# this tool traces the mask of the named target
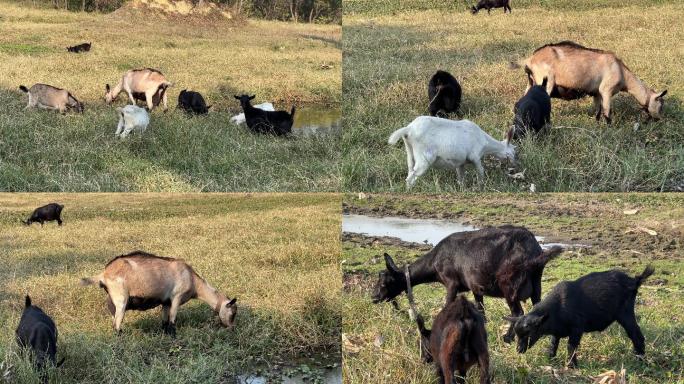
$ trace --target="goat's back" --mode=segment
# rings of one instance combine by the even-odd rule
[[[115,258],[107,264],[103,277],[105,286],[122,281],[129,296],[142,298],[151,297],[164,298],[171,297],[174,292],[193,291],[194,281],[194,272],[190,266],[182,260],[170,258],[161,257],[143,252],[138,251]]]
[[[57,335],[57,330],[54,321],[38,307],[34,306],[29,306],[24,309],[18,326],[16,332],[17,343],[22,347],[28,347],[34,350],[37,358],[38,365],[41,366],[46,357],[54,364],[55,362]]]

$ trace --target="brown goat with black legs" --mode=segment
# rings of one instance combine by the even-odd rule
[[[83,286],[98,283],[108,294],[108,307],[113,317],[113,326],[116,331],[120,332],[125,310],[147,310],[162,305],[162,323],[164,331],[175,337],[176,329],[176,317],[179,307],[191,299],[198,298],[211,306],[218,315],[223,325],[229,328],[233,328],[237,311],[236,298],[230,300],[212,287],[203,279],[183,260],[162,257],[139,251],[116,257],[107,264],[103,273],[80,281]]]
[[[136,105],[136,100],[145,100],[148,110],[151,110],[161,102],[163,102],[164,111],[167,111],[167,89],[172,85],[161,72],[155,69],[147,68],[143,69],[137,69],[126,71],[116,86],[112,89],[108,83],[105,88],[105,99],[108,104],[113,102],[118,96],[121,91],[125,91],[128,94],[131,104]]]
[[[407,296],[413,316],[416,320],[421,337],[421,356],[424,362],[435,362],[440,384],[456,382],[457,383],[465,383],[466,374],[470,367],[477,364],[480,370],[480,384],[491,384],[489,372],[489,357],[487,343],[487,336],[484,319],[475,306],[462,295],[458,295],[455,300],[447,303],[433,321],[433,328],[430,330],[425,327],[423,318],[416,310],[412,293],[409,268],[406,266]],[[454,371],[458,371],[458,376],[454,377]]]
[[[505,298],[513,316],[520,316],[524,313],[520,302],[530,298],[534,304],[541,300],[541,279],[546,263],[562,252],[561,246],[543,250],[531,232],[524,227],[503,226],[495,228],[487,228],[475,231],[454,233],[442,240],[431,250],[410,265],[410,277],[415,285],[432,282],[439,282],[446,286],[447,292],[446,302],[452,302],[460,292],[472,291],[481,311],[484,312],[483,296],[498,297]],[[385,253],[386,271],[381,272],[372,296],[373,302],[391,301],[407,289],[406,279],[403,273],[395,264],[390,255]],[[503,340],[510,343],[514,338],[514,331],[511,328]]]
[[[548,79],[546,86],[547,93],[552,97],[568,100],[580,98],[588,95],[593,97],[596,110],[596,119],[600,120],[602,115],[609,125],[611,121],[611,97],[622,91],[628,92],[637,100],[643,111],[647,113],[650,119],[661,119],[663,104],[663,98],[668,91],[658,92],[645,85],[614,53],[597,49],[588,48],[570,41],[564,41],[554,44],[549,44],[541,47],[534,51],[533,55],[525,61],[525,70],[528,75],[529,84],[528,89],[536,84],[541,84],[544,78]]]

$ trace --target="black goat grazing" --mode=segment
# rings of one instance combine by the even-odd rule
[[[16,338],[18,345],[22,348],[30,348],[33,352],[35,359],[37,369],[41,372],[46,363],[46,360],[56,365],[57,341],[57,329],[53,320],[38,307],[32,305],[31,298],[27,295],[25,298],[25,306],[18,326],[16,330]],[[43,377],[43,382],[47,384],[47,378],[42,371]],[[58,367],[63,363],[64,359],[57,364]]]
[[[539,302],[541,297],[541,279],[546,263],[563,251],[560,246],[544,251],[530,231],[523,227],[503,226],[482,229],[475,231],[454,233],[442,240],[431,250],[410,265],[410,277],[414,285],[432,282],[440,282],[447,288],[446,302],[452,302],[460,292],[472,291],[480,309],[484,312],[483,296],[504,297],[513,316],[519,316],[524,313],[520,302],[530,298],[534,304]],[[385,253],[386,270],[381,272],[372,296],[373,302],[391,301],[407,289],[406,278],[389,255]],[[512,328],[504,338],[505,342],[511,342],[514,337]]]
[[[84,43],[66,48],[68,52],[77,53],[90,51],[91,47],[91,42],[87,42],[89,43]]]
[[[240,96],[234,96],[240,103],[243,110],[248,127],[253,131],[259,133],[271,133],[277,135],[286,135],[290,133],[294,122],[295,106],[292,106],[290,113],[283,111],[266,111],[256,108],[251,105],[250,101],[254,99],[255,95],[249,96],[244,94]]]
[[[551,103],[550,97],[546,91],[547,78],[544,78],[542,85],[535,85],[529,88],[527,92],[515,105],[514,111],[515,115],[513,123],[513,138],[517,139],[521,138],[529,131],[539,132],[550,123]]]
[[[413,299],[409,271],[407,266],[405,274],[407,281],[407,295],[411,309],[416,320],[421,337],[421,357],[425,363],[434,362],[439,379],[440,384],[456,382],[457,383],[465,383],[465,379],[468,369],[477,363],[480,370],[480,384],[491,384],[489,372],[489,357],[487,343],[487,336],[484,319],[473,303],[469,302],[463,295],[458,295],[454,301],[448,302],[434,319],[432,330],[426,329],[422,316],[417,312]],[[454,377],[454,370],[458,371],[458,376]]]
[[[65,206],[55,203],[51,203],[35,209],[32,214],[27,220],[23,222],[26,225],[30,225],[35,222],[39,222],[42,226],[45,222],[52,221],[56,220],[59,226],[61,226],[63,222],[61,219],[61,213],[64,207]]]
[[[431,116],[436,116],[441,110],[445,113],[457,113],[460,119],[459,111],[461,100],[461,88],[457,80],[449,73],[445,71],[438,70],[431,78],[428,84],[429,112]]]
[[[631,340],[636,354],[642,356],[645,352],[645,342],[635,316],[635,300],[638,289],[645,279],[654,273],[654,269],[649,265],[641,274],[633,278],[622,272],[615,270],[591,273],[573,281],[563,281],[556,285],[551,292],[526,315],[519,317],[507,317],[519,339],[517,349],[519,353],[524,353],[544,335],[552,335],[548,353],[549,357],[555,357],[560,338],[568,337],[568,346],[569,366],[573,367],[577,365],[576,351],[584,332],[602,331],[616,321],[622,326]]]
[[[505,14],[507,9],[510,14],[511,11],[510,0],[480,0],[477,4],[471,8],[472,14],[476,14],[480,9],[486,9],[489,15],[492,8],[504,8],[504,12]]]
[[[207,106],[204,99],[200,93],[192,91],[182,90],[178,97],[178,105],[177,107],[182,109],[186,112],[192,114],[206,114],[211,106]]]

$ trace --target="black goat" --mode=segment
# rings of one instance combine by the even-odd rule
[[[489,15],[492,8],[499,8],[503,7],[505,14],[507,9],[510,14],[511,11],[510,0],[480,0],[477,4],[471,8],[472,14],[476,14],[480,9],[486,9]]]
[[[91,47],[91,42],[87,42],[89,43],[84,43],[66,48],[68,52],[77,53],[90,51]]]
[[[60,366],[64,360],[56,364],[57,342],[57,329],[53,320],[38,307],[32,305],[31,298],[27,295],[25,298],[25,306],[18,326],[16,330],[16,338],[18,345],[22,348],[29,348],[33,351],[36,361],[36,367],[40,372],[45,367],[46,360],[50,362],[54,365]],[[45,372],[41,372],[43,378],[43,382],[47,383],[47,378]]]
[[[59,226],[61,226],[63,222],[61,219],[61,213],[64,207],[65,206],[55,203],[51,203],[35,209],[32,214],[27,220],[23,222],[26,225],[30,225],[35,222],[39,222],[42,226],[45,222],[52,221],[56,220]]]
[[[253,131],[257,133],[271,133],[277,135],[286,135],[290,133],[294,122],[295,106],[292,106],[290,113],[283,111],[265,111],[253,107],[249,102],[256,97],[244,94],[240,96],[234,96],[240,103],[243,110],[248,127]]]
[[[573,281],[564,281],[556,285],[551,292],[526,315],[519,317],[507,317],[519,339],[517,349],[519,353],[524,353],[544,335],[552,335],[551,342],[548,352],[549,357],[555,357],[560,338],[568,337],[568,355],[570,359],[569,365],[574,368],[577,364],[576,352],[584,332],[602,331],[616,321],[622,326],[633,343],[634,351],[637,355],[643,355],[645,351],[644,337],[635,318],[635,300],[638,289],[644,280],[654,273],[654,269],[649,265],[641,274],[633,278],[622,272],[615,270],[591,273]]]
[[[519,99],[515,106],[514,111],[515,115],[513,123],[513,138],[517,139],[521,138],[529,131],[539,132],[550,123],[551,104],[551,100],[549,95],[546,91],[547,78],[544,78],[543,83],[539,85],[532,86],[523,97]]]
[[[436,116],[441,110],[445,113],[456,113],[460,117],[459,111],[462,93],[461,88],[457,80],[449,73],[445,71],[438,70],[431,78],[428,84],[429,112],[431,116]]]
[[[178,97],[178,106],[176,107],[183,109],[186,113],[193,114],[206,114],[211,106],[207,106],[204,99],[200,93],[192,91],[182,90]]]
[[[434,319],[432,330],[426,329],[422,316],[416,311],[413,299],[409,271],[407,267],[405,274],[407,281],[407,296],[416,320],[421,337],[421,357],[425,363],[434,362],[439,379],[440,384],[456,382],[457,383],[465,383],[465,377],[468,369],[477,363],[480,370],[480,384],[491,384],[489,372],[489,357],[487,343],[487,336],[484,319],[473,303],[469,302],[463,295],[458,295],[454,301],[448,302]],[[454,370],[458,371],[458,377],[453,376]]]
[[[454,233],[442,240],[431,250],[410,265],[410,277],[414,285],[432,282],[439,282],[446,286],[447,292],[446,302],[452,302],[460,292],[472,291],[480,309],[484,312],[483,296],[498,297],[505,298],[513,316],[520,316],[523,312],[520,302],[530,298],[534,304],[539,302],[541,297],[541,279],[546,263],[563,251],[560,246],[544,251],[530,231],[523,227],[503,226],[496,228],[487,228],[475,231]],[[373,302],[391,301],[407,289],[406,278],[389,255],[385,253],[386,270],[381,272],[372,296]],[[512,328],[504,338],[505,342],[511,342],[514,337]]]

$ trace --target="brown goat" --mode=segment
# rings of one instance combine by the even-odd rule
[[[468,370],[475,364],[479,365],[481,384],[490,384],[488,346],[484,319],[474,304],[468,301],[464,295],[457,295],[453,301],[447,303],[433,321],[433,328],[429,330],[425,328],[424,321],[421,315],[416,310],[411,287],[408,265],[405,270],[405,274],[407,281],[407,296],[410,306],[411,315],[415,318],[421,337],[421,356],[424,362],[434,362],[439,379],[440,384],[456,382],[457,383],[465,383],[465,378]],[[454,377],[454,371],[458,371],[458,376]]]
[[[631,94],[651,119],[660,119],[663,107],[663,98],[668,91],[657,92],[648,87],[635,75],[627,67],[614,53],[597,49],[588,48],[569,41],[564,41],[559,43],[546,45],[535,50],[532,56],[525,61],[525,70],[528,75],[529,84],[528,89],[534,85],[540,85],[544,78],[548,78],[546,89],[548,94],[552,97],[568,100],[580,98],[588,95],[593,96],[597,121],[603,116],[610,125],[611,97],[621,91],[625,91]]]
[[[114,101],[122,90],[128,94],[130,102],[135,105],[137,100],[144,98],[147,104],[148,110],[152,110],[156,106],[163,100],[164,111],[168,110],[166,89],[172,85],[159,70],[148,68],[144,69],[136,69],[127,71],[122,77],[118,84],[113,88],[106,84],[106,90],[105,99],[108,104]]]
[[[73,109],[82,114],[85,106],[73,96],[69,91],[49,85],[39,83],[28,88],[23,85],[20,85],[19,89],[28,94],[28,103],[25,109],[36,107],[47,109],[59,110],[61,114],[64,113],[69,109]]]
[[[164,331],[175,336],[175,322],[179,307],[191,299],[198,298],[211,306],[217,312],[222,323],[229,328],[233,328],[237,309],[236,298],[230,300],[212,287],[203,279],[183,260],[161,257],[140,251],[116,257],[107,264],[103,273],[81,280],[81,285],[89,285],[97,283],[108,293],[108,307],[113,317],[113,325],[116,332],[121,332],[121,325],[126,310],[147,310],[162,305],[162,323]]]

